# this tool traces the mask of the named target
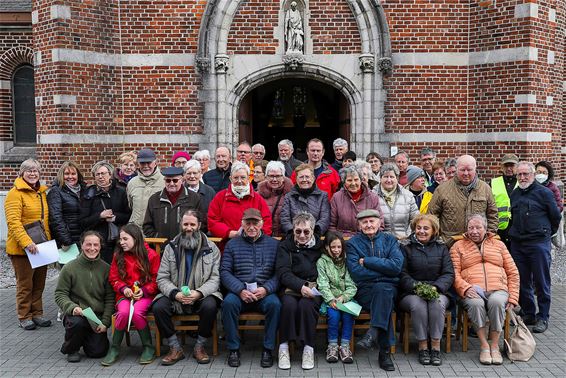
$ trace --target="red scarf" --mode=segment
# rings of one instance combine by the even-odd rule
[[[183,187],[181,187],[181,188],[178,192],[172,193],[168,193],[170,192],[166,191],[167,198],[168,198],[172,205],[176,205],[175,204],[177,200],[180,196],[183,191]]]
[[[357,192],[353,193],[350,192],[352,199],[355,203],[359,202],[359,201],[361,198],[363,191],[363,187],[361,187]]]

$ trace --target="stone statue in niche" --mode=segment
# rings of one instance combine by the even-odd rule
[[[304,31],[302,17],[300,12],[298,9],[297,4],[294,0],[290,5],[290,8],[286,11],[285,18],[285,40],[287,48],[286,51],[288,53],[303,53],[304,39]]]

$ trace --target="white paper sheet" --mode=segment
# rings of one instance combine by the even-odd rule
[[[311,290],[313,294],[313,295],[318,296],[322,296],[322,293],[318,291],[316,287],[313,287]]]
[[[59,254],[55,239],[43,243],[37,244],[38,252],[34,254],[30,253],[26,250],[26,253],[33,269],[50,264],[56,262],[59,258]]]
[[[253,293],[254,292],[257,290],[258,286],[257,287],[257,282],[252,282],[254,283],[246,283],[246,290],[247,290]]]

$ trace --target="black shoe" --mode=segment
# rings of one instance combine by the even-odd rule
[[[386,371],[394,371],[395,369],[394,365],[391,358],[391,354],[388,352],[384,352],[380,351],[379,354],[378,359],[380,368]]]
[[[262,353],[261,360],[260,364],[262,368],[269,368],[273,366],[273,360],[272,351],[268,349],[264,349]]]
[[[524,315],[522,318],[523,321],[525,325],[529,326],[537,324],[536,323],[536,319],[534,315]]]
[[[543,333],[547,330],[548,326],[548,321],[540,319],[538,319],[535,324],[532,330],[534,334],[535,333]]]
[[[432,349],[430,355],[430,362],[432,366],[440,366],[442,363],[440,350],[438,350]]]
[[[241,363],[240,360],[240,354],[239,350],[232,350],[229,352],[228,361],[228,365],[231,367],[239,367]]]
[[[356,346],[365,350],[371,350],[375,345],[376,341],[369,331],[356,343]]]
[[[40,327],[50,327],[52,323],[51,320],[47,319],[43,317],[34,317],[36,318],[32,318],[33,323]]]
[[[422,349],[424,350],[419,350],[418,357],[419,363],[423,365],[430,365],[431,363],[431,354],[429,350],[427,349]]]
[[[74,352],[67,355],[67,361],[70,363],[76,363],[80,362],[81,358],[80,354],[78,352]]]

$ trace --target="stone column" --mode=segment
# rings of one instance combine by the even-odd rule
[[[231,145],[232,141],[232,130],[231,125],[226,125],[226,75],[228,68],[229,56],[225,54],[216,54],[214,64],[215,69],[217,86],[217,128],[218,132],[217,139],[217,144]]]
[[[371,151],[372,143],[374,139],[372,135],[372,123],[373,115],[372,108],[373,88],[372,84],[375,71],[375,60],[373,54],[369,53],[360,55],[359,60],[360,68],[362,72],[363,114],[362,116],[363,122],[363,132],[356,136],[357,147],[355,151],[359,156],[364,157]]]

